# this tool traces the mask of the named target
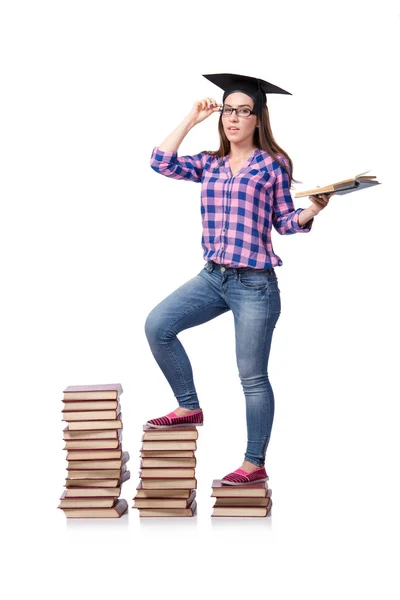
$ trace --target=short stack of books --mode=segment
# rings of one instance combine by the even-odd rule
[[[133,507],[139,510],[140,517],[189,517],[194,516],[196,508],[196,495],[197,481],[195,475],[196,458],[194,453],[197,448],[198,431],[196,426],[159,428],[143,425],[140,469],[139,473],[141,480],[138,485]]]
[[[68,464],[65,488],[59,506],[68,518],[105,518],[109,517],[118,518],[128,509],[127,500],[119,498],[122,483],[130,478],[130,473],[127,469],[128,452],[122,452],[122,417],[120,403],[120,396],[123,391],[121,384],[68,386],[64,391],[63,421],[68,422],[63,431]]]
[[[213,508],[213,512],[211,516],[216,517],[266,517],[269,513],[272,506],[272,500],[271,498],[272,490],[268,488],[267,482],[244,484],[246,485],[229,485],[221,483],[221,479],[213,480],[212,487],[212,492],[211,496],[216,498]]]

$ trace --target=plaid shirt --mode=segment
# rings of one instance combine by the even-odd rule
[[[203,231],[201,240],[204,259],[232,267],[249,267],[257,269],[263,269],[282,265],[282,259],[274,253],[271,240],[271,225],[281,234],[291,234],[310,231],[313,223],[313,217],[303,226],[298,225],[298,217],[303,208],[295,209],[291,195],[289,177],[277,162],[266,152],[257,148],[237,174],[233,178],[229,164],[229,154],[222,158],[215,157],[203,152],[194,155],[178,157],[177,152],[163,151],[157,145],[152,152],[150,164],[153,170],[168,177],[201,183],[201,211]],[[288,168],[287,160],[283,155],[278,155],[281,162]]]

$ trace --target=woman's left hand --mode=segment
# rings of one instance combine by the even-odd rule
[[[309,198],[313,204],[310,208],[315,215],[316,215],[327,206],[328,203],[330,198],[335,192],[331,192],[333,193],[327,193],[309,196]]]

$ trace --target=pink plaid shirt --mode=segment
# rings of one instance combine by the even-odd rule
[[[266,152],[260,149],[256,149],[238,173],[232,176],[229,164],[229,154],[222,158],[214,157],[204,152],[195,155],[178,157],[177,152],[163,151],[156,146],[152,152],[150,163],[153,170],[168,177],[201,183],[201,213],[203,230],[201,243],[204,251],[203,256],[205,260],[209,260],[232,267],[251,267],[257,269],[263,269],[283,265],[281,258],[274,253],[271,238],[272,225],[282,235],[310,231],[313,223],[313,217],[303,227],[298,224],[299,214],[304,208],[295,209],[291,195],[289,177],[277,162]],[[278,154],[280,162],[288,167],[287,158]]]

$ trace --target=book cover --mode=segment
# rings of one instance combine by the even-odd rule
[[[217,479],[212,481],[212,497],[241,497],[245,496],[252,497],[266,497],[267,495],[268,486],[267,482],[256,483],[252,483],[244,485],[240,485],[232,486],[221,483],[221,479]]]
[[[64,397],[63,399],[68,401],[79,400],[94,400],[99,399],[108,400],[117,399],[123,392],[122,385],[118,383],[116,384],[104,384],[82,385],[69,386],[63,390]]]
[[[60,508],[65,512],[66,517],[71,518],[118,518],[122,516],[126,511],[128,507],[127,501],[123,499],[118,499],[114,506],[111,508]]]
[[[380,184],[380,182],[376,181],[376,177],[371,175],[365,175],[370,171],[366,171],[357,175],[353,178],[346,179],[326,186],[300,191],[295,193],[295,198],[300,197],[328,193],[332,193],[342,195],[366,188],[372,186]]]
[[[189,517],[195,515],[196,509],[197,504],[195,498],[190,505],[186,508],[148,508],[138,509],[140,517]]]
[[[134,497],[134,504],[131,508],[187,508],[192,502],[196,495],[196,490],[192,490],[190,494],[189,498],[143,498]]]

